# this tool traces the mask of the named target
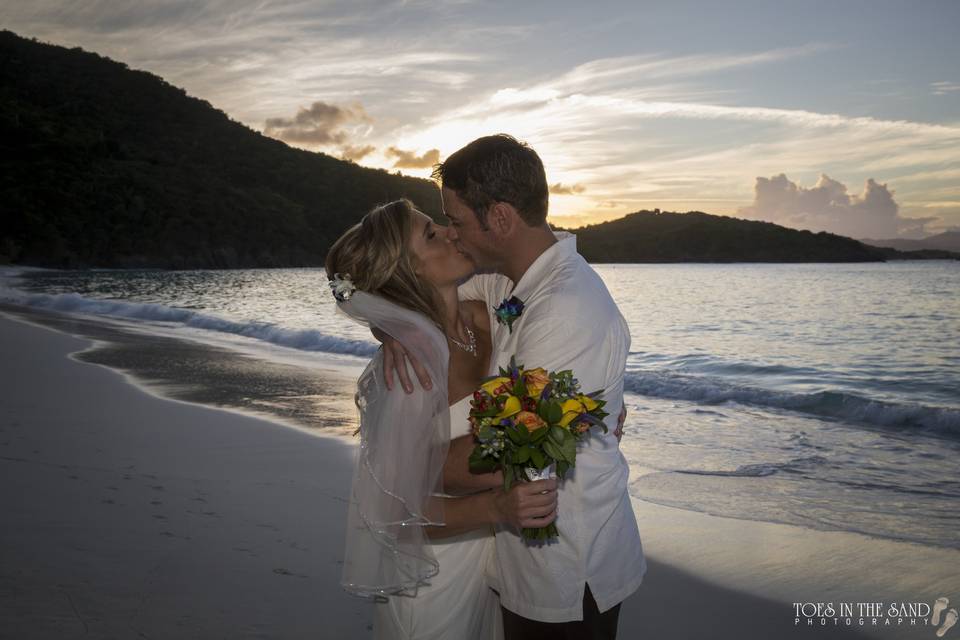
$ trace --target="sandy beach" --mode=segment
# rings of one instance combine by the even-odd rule
[[[40,325],[41,313],[25,310],[0,314],[0,390],[0,508],[4,514],[0,566],[0,636],[14,638],[369,638],[370,606],[343,593],[338,583],[354,441],[345,436],[311,433],[282,422],[162,396],[157,389],[120,372],[70,356],[96,344]],[[843,533],[714,517],[634,500],[650,568],[641,589],[622,605],[620,638],[919,638],[935,636],[925,621],[891,626],[796,623],[792,602],[932,601],[943,594],[960,601],[960,552]],[[317,393],[340,393],[342,380]]]

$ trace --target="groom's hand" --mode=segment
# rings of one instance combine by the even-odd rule
[[[621,411],[619,415],[618,422],[617,426],[614,433],[619,443],[621,441],[623,434],[623,428],[625,420],[627,413],[627,409],[625,404],[623,404]]]
[[[383,344],[384,354],[384,377],[388,390],[393,389],[393,374],[395,370],[405,393],[412,393],[413,388],[406,364],[408,360],[422,388],[428,390],[432,388],[432,381],[428,373],[418,360],[408,353],[400,342],[376,328],[372,328],[372,334]]]
[[[553,478],[531,482],[521,482],[516,484],[507,492],[499,491],[495,500],[496,520],[502,523],[507,523],[519,529],[542,527],[548,525],[556,519],[558,499],[557,488],[557,480]]]

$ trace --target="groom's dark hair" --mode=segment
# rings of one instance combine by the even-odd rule
[[[543,164],[536,152],[527,145],[506,134],[498,134],[479,138],[452,154],[442,163],[435,166],[431,176],[442,185],[454,191],[474,212],[482,228],[487,229],[486,217],[490,206],[497,202],[505,202],[514,206],[520,216],[528,226],[535,227],[545,223],[548,207],[549,190]]]

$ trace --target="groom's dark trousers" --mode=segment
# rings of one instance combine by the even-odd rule
[[[583,605],[583,620],[560,623],[550,623],[531,620],[518,615],[502,607],[504,634],[505,640],[612,640],[616,639],[620,604],[601,614],[587,584],[585,586]]]

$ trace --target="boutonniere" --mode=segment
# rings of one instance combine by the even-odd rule
[[[513,297],[503,300],[500,305],[494,308],[497,321],[500,324],[505,324],[512,334],[512,324],[522,314],[524,307],[524,302],[514,295]]]

